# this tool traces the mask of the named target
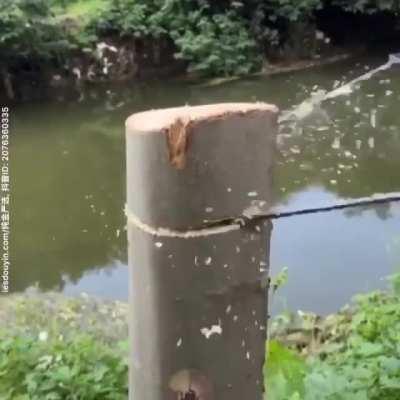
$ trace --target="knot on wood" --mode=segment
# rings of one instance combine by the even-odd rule
[[[186,369],[187,370],[182,370],[174,374],[169,381],[169,388],[177,394],[177,400],[215,400],[213,386],[209,378],[199,371]]]
[[[200,400],[199,398],[193,390],[190,390],[184,394],[181,395],[180,400]],[[182,397],[183,396],[185,397]]]
[[[183,121],[181,118],[177,118],[175,122],[166,130],[167,143],[169,152],[169,160],[172,166],[178,169],[182,169],[185,167],[186,163],[188,144],[188,136],[190,120]]]

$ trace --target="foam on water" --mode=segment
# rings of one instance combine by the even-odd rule
[[[358,82],[368,80],[370,79],[379,72],[390,69],[394,64],[400,64],[400,53],[394,53],[389,55],[388,61],[374,69],[331,91],[327,92],[320,90],[312,94],[311,97],[302,102],[293,109],[282,113],[281,117],[279,118],[279,122],[294,121],[300,121],[308,117],[319,108],[321,103],[326,100],[335,98],[344,95],[348,95],[352,93],[355,87]]]

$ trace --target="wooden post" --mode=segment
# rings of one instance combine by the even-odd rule
[[[272,173],[278,110],[273,106],[262,103],[233,103],[149,111],[132,115],[126,122],[127,158],[127,205],[130,277],[130,343],[132,347],[130,371],[130,400],[261,400],[264,390],[262,370],[265,352],[269,247],[271,225],[269,221],[248,222],[243,226],[236,219],[267,212],[272,203]]]

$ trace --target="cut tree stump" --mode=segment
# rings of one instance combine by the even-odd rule
[[[262,103],[220,104],[149,111],[132,115],[126,122],[127,162],[127,204],[130,280],[130,341],[131,347],[130,384],[130,400],[262,400],[264,389],[262,369],[265,355],[269,246],[272,224],[268,221],[252,221],[250,217],[268,211],[272,204],[272,179],[278,111],[276,107]]]

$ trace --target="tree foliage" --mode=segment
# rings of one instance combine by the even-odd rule
[[[67,39],[64,34],[52,12],[47,1],[43,0],[3,0],[0,10],[0,63],[6,64],[11,67],[18,63],[23,63],[25,60],[31,62],[35,60],[43,60],[47,61],[56,59],[65,51],[71,47],[71,43]]]
[[[190,70],[206,75],[239,75],[246,74],[256,69],[260,63],[260,58],[257,54],[257,45],[255,40],[250,34],[246,20],[233,10],[225,10],[225,12],[217,12],[207,3],[200,4],[194,0],[185,1],[179,0],[147,0],[139,2],[134,0],[113,0],[109,11],[105,12],[99,23],[99,27],[102,32],[116,32],[122,36],[133,36],[138,38],[149,37],[156,39],[167,36],[175,45],[176,49],[175,57],[187,61]]]
[[[400,5],[397,0],[225,0],[216,2],[211,0],[9,0],[3,0],[0,12],[0,64],[9,71],[16,67],[21,68],[27,65],[53,64],[61,65],[60,61],[78,50],[87,54],[90,50],[95,53],[95,43],[103,40],[107,35],[135,39],[146,38],[157,42],[160,38],[168,40],[175,45],[176,57],[186,61],[189,69],[205,75],[242,75],[261,68],[261,59],[267,49],[290,47],[292,40],[301,42],[301,35],[312,31],[316,13],[325,8],[335,6],[345,12],[370,15],[381,12],[398,15]]]

